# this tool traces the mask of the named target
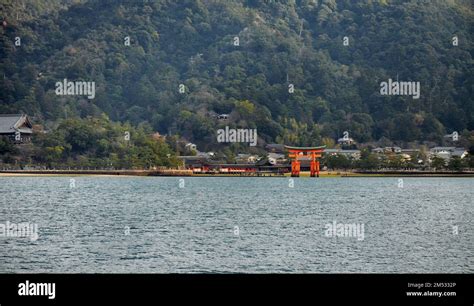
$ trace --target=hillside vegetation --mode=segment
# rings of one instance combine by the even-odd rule
[[[337,139],[346,130],[358,143],[386,139],[399,144],[417,141],[440,142],[444,134],[457,131],[463,136],[474,130],[472,21],[474,17],[470,1],[379,1],[323,0],[279,1],[259,0],[237,1],[198,0],[172,1],[71,1],[49,0],[34,4],[29,1],[1,1],[2,16],[9,24],[1,28],[0,43],[0,113],[25,112],[47,126],[55,126],[61,119],[87,116],[99,118],[104,112],[111,120],[145,125],[158,133],[178,135],[196,143],[201,150],[218,150],[223,147],[216,143],[216,130],[224,125],[242,128],[258,128],[259,144],[274,142],[297,145],[317,145],[325,138]],[[81,96],[56,96],[54,83],[66,79],[96,82],[96,94],[93,101]],[[419,100],[408,96],[380,96],[380,82],[388,79],[421,82],[421,94]],[[231,114],[227,122],[217,121],[214,114]],[[15,46],[15,37],[21,37],[21,46]],[[459,45],[453,46],[453,36],[458,37]],[[123,44],[126,36],[130,37],[130,46]],[[343,38],[348,37],[349,45],[343,46]],[[179,93],[179,85],[184,84],[185,92]],[[235,150],[243,149],[243,145],[232,145]],[[294,92],[289,92],[289,85],[294,85]]]

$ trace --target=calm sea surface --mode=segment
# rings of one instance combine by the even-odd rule
[[[219,178],[135,177],[85,177],[0,177],[0,224],[29,222],[38,226],[38,240],[33,240],[27,237],[11,237],[4,230],[0,242],[0,273],[46,272],[135,273],[179,272],[253,272],[260,273],[283,272],[331,272],[474,273],[474,178],[404,178],[400,181],[396,178],[295,178],[293,188],[288,178]],[[364,225],[364,240],[353,237],[328,237],[326,224]]]

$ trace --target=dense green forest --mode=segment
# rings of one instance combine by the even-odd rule
[[[456,131],[461,135],[471,135],[474,128],[472,29],[474,17],[470,1],[423,0],[407,1],[296,0],[276,1],[267,0],[225,1],[212,0],[78,1],[45,0],[41,1],[2,0],[0,6],[4,25],[0,29],[0,113],[26,113],[48,129],[57,128],[62,119],[81,118],[108,118],[150,131],[184,138],[197,144],[200,150],[223,150],[224,146],[216,142],[216,130],[225,125],[242,128],[258,128],[259,146],[272,142],[299,145],[317,145],[328,139],[337,140],[345,130],[359,143],[383,140],[401,145],[416,142],[440,143],[444,134]],[[70,80],[95,81],[96,97],[91,100],[83,96],[56,96],[55,83],[66,78]],[[408,96],[380,96],[380,83],[389,79],[421,82],[421,94],[419,100]],[[231,114],[225,123],[216,119],[215,114]],[[15,37],[21,37],[21,45],[15,46]],[[235,146],[235,150],[245,150],[245,146]],[[126,37],[130,37],[130,46],[125,43]],[[453,37],[459,42],[453,45]]]
[[[103,169],[112,168],[116,169],[127,168],[148,169],[159,165],[169,167],[176,167],[179,163],[174,152],[162,137],[151,130],[146,125],[135,128],[129,124],[112,123],[107,116],[103,115],[97,118],[75,119],[62,120],[52,132],[44,134],[39,132],[33,139],[33,144],[28,145],[20,150],[5,137],[0,137],[0,150],[3,162],[7,164],[28,165],[43,165],[50,168],[99,168]]]

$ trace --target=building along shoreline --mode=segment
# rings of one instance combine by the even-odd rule
[[[140,176],[144,177],[151,176],[164,176],[181,177],[185,176],[200,177],[284,177],[282,178],[290,177],[291,173],[277,173],[265,172],[248,174],[238,173],[194,173],[190,170],[164,169],[166,170],[0,170],[0,177],[25,176],[102,176],[106,177],[131,176]],[[407,170],[367,171],[342,171],[334,170],[332,171],[321,171],[320,177],[412,177],[474,177],[474,171],[462,171],[458,172],[448,171],[417,171]],[[301,171],[301,177],[310,177],[309,171]]]

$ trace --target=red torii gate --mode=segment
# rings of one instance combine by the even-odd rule
[[[315,176],[319,177],[320,167],[320,162],[316,159],[320,157],[326,146],[310,147],[300,147],[286,146],[285,144],[285,148],[290,152],[289,156],[292,160],[291,167],[291,177],[299,177],[300,171],[300,162],[298,159],[304,156],[310,157],[310,176],[315,178]]]

